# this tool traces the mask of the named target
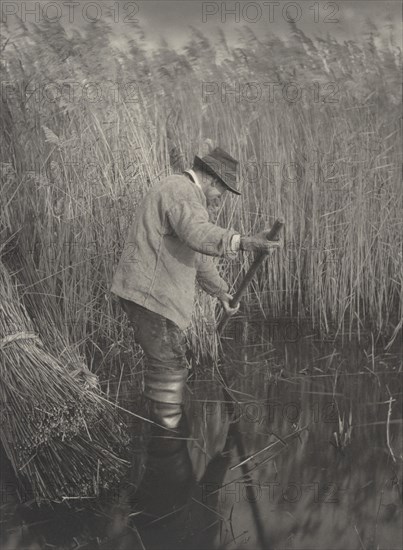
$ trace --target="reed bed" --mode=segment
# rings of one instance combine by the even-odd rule
[[[58,500],[99,495],[100,491],[120,481],[128,464],[122,457],[127,440],[122,421],[111,404],[106,401],[95,385],[90,372],[88,377],[80,359],[70,351],[70,361],[67,368],[63,360],[45,347],[20,299],[15,284],[0,261],[0,351],[1,443],[18,477],[28,480],[36,500]]]
[[[106,355],[120,342],[127,342],[127,322],[109,288],[132,215],[148,187],[165,175],[188,166],[206,139],[230,151],[241,163],[243,195],[238,199],[228,197],[219,222],[248,234],[270,225],[280,213],[286,220],[284,250],[270,260],[248,292],[243,305],[271,316],[298,316],[318,327],[324,333],[335,328],[350,334],[368,326],[392,339],[402,317],[402,215],[400,198],[401,129],[399,123],[400,73],[400,51],[390,35],[373,26],[354,41],[339,42],[331,36],[310,40],[294,25],[287,42],[273,35],[258,39],[248,27],[239,32],[239,47],[230,47],[222,34],[214,43],[197,30],[181,53],[165,45],[150,51],[138,25],[133,28],[131,37],[120,50],[111,44],[112,32],[107,20],[68,36],[62,27],[44,22],[32,29],[19,22],[19,29],[4,46],[1,76],[15,87],[3,103],[1,140],[3,148],[1,212],[3,229],[8,235],[18,233],[18,244],[37,280],[45,280],[49,294],[55,297],[66,337],[76,343],[81,352],[101,350]],[[213,330],[215,302],[199,296],[189,337],[196,356],[217,355],[217,341]],[[284,85],[293,80],[304,92],[298,101],[287,101],[281,94],[272,101],[264,94],[256,101],[221,93],[222,85],[230,89],[270,81]],[[249,266],[250,258],[246,254],[234,262],[219,261],[220,272],[235,287]],[[218,86],[219,93],[205,95],[206,82]],[[108,380],[114,371],[109,363],[101,374]]]

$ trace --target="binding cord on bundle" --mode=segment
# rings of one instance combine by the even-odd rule
[[[86,377],[81,358],[75,355],[73,349],[68,351],[69,369],[59,353],[53,353],[37,333],[25,307],[21,302],[17,289],[4,264],[0,261],[0,413],[1,443],[18,479],[29,482],[35,500],[61,501],[68,498],[97,497],[102,489],[107,489],[119,482],[129,465],[121,456],[128,442],[124,425],[113,404],[106,401],[97,387],[87,381],[92,379]]]

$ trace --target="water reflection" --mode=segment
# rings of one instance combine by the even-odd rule
[[[153,433],[148,448],[148,455],[145,473],[139,488],[131,502],[132,509],[141,511],[134,521],[146,548],[179,548],[181,540],[185,538],[188,525],[189,506],[194,479],[192,467],[187,447],[186,430],[182,430],[181,434],[171,437],[165,432]]]
[[[218,382],[219,376],[192,382],[188,407],[188,414],[192,437],[187,444],[193,475],[192,484],[187,484],[187,499],[181,521],[170,534],[173,548],[311,548],[320,550],[338,548],[402,548],[402,443],[400,411],[402,400],[400,356],[392,353],[372,356],[355,346],[317,346],[308,341],[274,352],[270,346],[235,349],[233,341],[225,353],[229,382],[238,403],[231,407]],[[237,432],[242,436],[243,454],[236,443]],[[166,539],[162,529],[159,541]],[[175,488],[179,496],[181,492],[178,483]]]
[[[401,411],[402,397],[401,356],[382,353],[373,356],[355,346],[316,346],[307,340],[273,353],[269,349],[243,348],[242,360],[240,350],[234,349],[230,363],[233,387],[238,391],[239,403],[236,408],[246,456],[239,456],[233,445],[228,469],[221,485],[207,479],[204,494],[204,504],[210,506],[210,494],[214,496],[221,525],[213,546],[217,548],[340,548],[403,548],[401,515],[402,505],[402,452]],[[264,526],[264,535],[259,534],[252,500],[259,509],[259,515]],[[248,474],[241,472],[241,463],[247,464]],[[249,485],[253,490],[255,498],[245,489]],[[230,357],[231,349],[226,349],[226,357]]]
[[[147,455],[146,468],[140,484],[130,501],[133,518],[131,522],[131,529],[137,531],[145,548],[163,549],[198,548],[213,548],[216,535],[220,527],[216,511],[217,497],[213,497],[207,506],[205,490],[213,481],[215,486],[221,485],[227,471],[230,458],[228,447],[230,440],[227,436],[229,425],[229,414],[216,406],[210,411],[206,403],[212,402],[219,403],[223,401],[221,388],[215,383],[200,380],[189,385],[189,397],[180,434],[171,436],[166,430],[152,429],[147,446]],[[113,539],[118,548],[126,548],[135,539],[122,530],[119,537]]]
[[[187,427],[181,437],[167,437],[166,433],[153,433],[149,443],[143,474],[132,483],[129,507],[122,506],[120,498],[82,511],[70,524],[59,518],[54,521],[57,528],[63,525],[67,535],[82,541],[80,548],[129,549],[143,548],[230,549],[288,548],[331,549],[402,549],[402,435],[401,430],[402,368],[400,351],[365,350],[356,345],[317,344],[307,339],[273,349],[271,345],[245,346],[228,339],[223,354],[227,363],[219,368],[225,369],[232,395],[239,402],[232,408],[219,382],[219,372],[215,369],[205,376],[199,375],[189,386],[186,408]],[[242,435],[243,452],[237,444],[237,433]],[[50,513],[44,513],[44,521],[50,521]],[[85,535],[80,540],[78,530]]]

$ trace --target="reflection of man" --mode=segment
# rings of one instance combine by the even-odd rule
[[[232,229],[223,229],[211,222],[224,194],[228,191],[240,195],[237,186],[237,161],[219,147],[202,158],[195,156],[193,169],[180,174],[171,175],[150,190],[137,210],[134,222],[131,227],[112,284],[111,291],[120,297],[122,305],[135,329],[135,338],[144,351],[147,365],[144,394],[149,401],[151,419],[168,428],[177,429],[182,414],[183,392],[187,376],[184,329],[190,324],[193,306],[196,280],[207,293],[220,299],[226,312],[231,315],[237,311],[230,306],[231,296],[228,292],[228,285],[220,276],[212,260],[212,256],[234,257],[239,250],[256,251],[266,251],[280,244],[267,241],[265,231],[250,238],[242,236]]]

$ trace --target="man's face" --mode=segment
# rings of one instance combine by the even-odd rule
[[[214,224],[217,220],[218,216],[222,203],[224,197],[227,191],[227,189],[218,179],[211,176],[211,180],[210,185],[205,188],[204,192],[206,197],[207,207],[209,214],[209,220]]]

